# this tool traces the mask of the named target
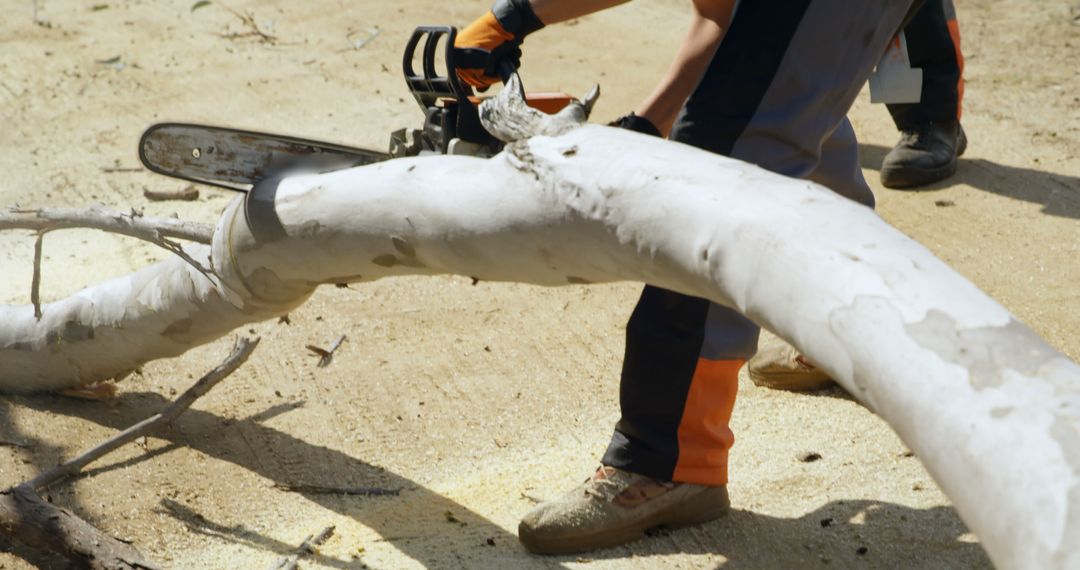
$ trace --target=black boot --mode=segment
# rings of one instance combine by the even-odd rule
[[[958,156],[964,154],[967,144],[966,135],[957,121],[949,123],[926,123],[910,128],[903,129],[900,141],[884,158],[880,172],[882,185],[891,188],[908,188],[926,185],[947,178],[956,172]]]

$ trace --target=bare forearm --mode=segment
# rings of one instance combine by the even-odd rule
[[[586,15],[627,2],[629,0],[530,0],[530,4],[537,17],[545,24],[550,25]]]
[[[647,118],[666,136],[670,130],[677,114],[704,74],[722,40],[730,22],[735,0],[694,0],[694,15],[684,40],[667,72],[652,92],[635,111],[637,115]]]

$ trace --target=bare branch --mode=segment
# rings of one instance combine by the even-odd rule
[[[134,212],[126,214],[97,205],[87,209],[47,208],[32,210],[12,208],[0,212],[0,230],[21,229],[35,230],[41,234],[56,230],[78,228],[95,229],[141,239],[155,244],[178,256],[209,278],[210,271],[188,255],[179,244],[169,238],[182,239],[207,244],[212,242],[213,229],[211,225],[187,222],[171,218],[148,218]],[[40,264],[40,235],[35,260],[35,277],[39,277],[37,270]],[[41,315],[39,304],[35,303],[35,316],[40,319]]]
[[[13,488],[0,491],[0,530],[30,547],[58,555],[69,561],[70,567],[115,570],[153,569],[157,567],[145,559],[133,546],[103,533],[70,511],[46,502],[25,484]]]
[[[130,236],[160,245],[163,239],[170,238],[179,239],[208,244],[212,243],[213,229],[212,225],[188,222],[172,218],[158,218],[122,213],[99,205],[86,209],[58,208],[26,209],[12,208],[0,211],[0,230],[22,229],[40,232],[78,228],[95,229]]]
[[[239,338],[229,357],[213,370],[204,376],[174,401],[166,410],[132,426],[82,454],[37,476],[24,484],[35,490],[49,486],[78,473],[83,467],[110,452],[172,421],[217,384],[245,362],[259,342],[259,338],[251,339]]]
[[[33,272],[31,288],[31,301],[34,307],[34,313],[35,319],[40,320],[43,314],[41,309],[40,298],[41,266],[44,232],[38,234],[35,243],[34,251]]]
[[[51,504],[40,497],[36,491],[77,473],[86,465],[125,444],[173,420],[244,362],[259,343],[259,339],[240,338],[237,342],[230,356],[217,367],[204,376],[162,412],[127,429],[98,446],[65,463],[15,487],[0,491],[0,531],[34,548],[62,556],[74,565],[96,569],[119,570],[152,569],[157,567],[148,561],[130,544],[107,535],[69,511]]]
[[[305,555],[315,553],[318,546],[320,546],[333,536],[336,527],[332,525],[327,527],[316,535],[311,535],[307,536],[298,548],[295,553],[284,557],[267,567],[267,570],[295,570],[298,566],[299,559]]]

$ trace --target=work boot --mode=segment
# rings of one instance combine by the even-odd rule
[[[644,537],[647,530],[659,527],[676,528],[708,522],[725,514],[730,508],[726,487],[662,481],[603,465],[584,483],[562,498],[541,504],[525,515],[519,526],[519,540],[530,552],[545,554],[561,554],[581,552],[615,546]]]
[[[903,129],[900,141],[884,158],[880,172],[882,185],[891,188],[908,188],[926,185],[946,178],[955,173],[959,156],[966,150],[967,142],[966,136],[960,124],[956,121],[944,123],[929,122],[913,127]]]
[[[760,349],[747,363],[749,377],[756,386],[789,391],[805,391],[821,389],[829,386],[834,382],[830,377],[802,355],[794,347],[779,338]]]

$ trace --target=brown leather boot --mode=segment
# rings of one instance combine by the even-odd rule
[[[662,481],[603,465],[584,483],[560,499],[540,504],[524,516],[519,526],[519,540],[530,552],[545,554],[567,554],[615,546],[644,537],[647,530],[659,527],[676,528],[704,523],[726,514],[730,508],[726,487]]]

